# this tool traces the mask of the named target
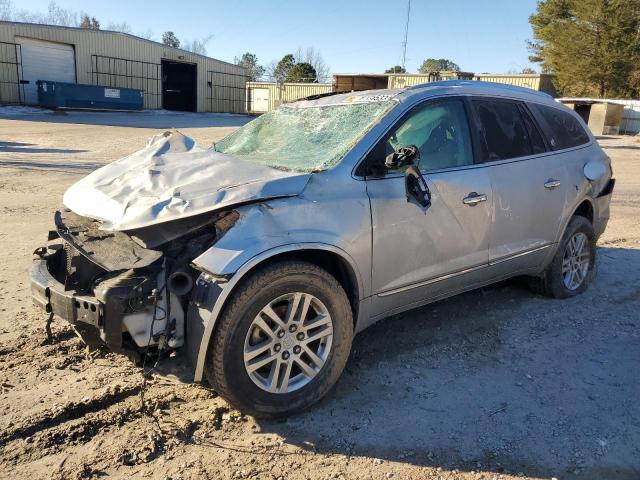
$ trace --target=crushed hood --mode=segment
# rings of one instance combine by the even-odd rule
[[[98,169],[70,187],[64,194],[63,204],[77,214],[102,221],[102,230],[116,231],[136,229],[230,207],[242,203],[296,195],[302,192],[312,174],[281,171],[226,155],[198,146],[194,140],[178,132],[174,131],[152,137],[144,149]]]

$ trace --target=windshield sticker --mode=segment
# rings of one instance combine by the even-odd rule
[[[395,95],[381,94],[379,95],[370,95],[358,97],[355,99],[359,102],[381,102],[391,100],[394,96]]]

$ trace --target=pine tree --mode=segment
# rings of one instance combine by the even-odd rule
[[[303,83],[317,83],[317,72],[311,64],[304,62],[296,63],[288,70],[286,78],[286,82]]]
[[[89,15],[85,14],[84,15],[79,26],[82,28],[87,29],[92,29],[99,30],[100,28],[100,24],[98,20],[94,17],[90,17]]]
[[[172,31],[168,31],[163,33],[162,38],[162,43],[168,46],[176,48],[180,48],[180,41]]]
[[[535,40],[529,42],[530,60],[541,64],[543,72],[553,73],[555,86],[562,94],[571,96],[636,97],[640,94],[640,0],[544,0],[538,2],[537,11],[530,18]]]

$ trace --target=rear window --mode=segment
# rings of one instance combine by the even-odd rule
[[[590,138],[578,120],[570,113],[557,108],[535,104],[530,105],[535,109],[546,122],[550,128],[549,137],[549,142],[554,151],[583,145],[589,142]]]
[[[532,125],[527,125],[518,104],[514,102],[497,100],[472,100],[480,122],[481,132],[486,148],[486,161],[504,160],[531,155],[538,152],[534,150],[530,136],[534,131]],[[540,139],[536,138],[536,144],[540,144]]]

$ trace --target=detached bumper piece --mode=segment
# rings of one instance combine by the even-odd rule
[[[99,231],[92,220],[79,217],[67,212],[66,217],[58,211],[55,218],[56,230],[49,233],[49,241],[46,246],[37,248],[31,270],[31,290],[34,303],[48,313],[68,321],[89,345],[104,344],[112,351],[137,355],[139,351],[123,327],[125,316],[148,311],[153,303],[150,299],[161,266],[159,262],[162,256],[160,252],[144,249],[136,244],[125,234],[116,235]],[[132,269],[132,264],[139,268]]]
[[[76,295],[74,291],[64,291],[64,285],[55,280],[48,270],[47,259],[42,258],[34,260],[31,271],[31,289],[34,302],[48,313],[52,313],[57,316],[66,320],[75,325],[81,322],[99,328],[103,326],[103,305],[93,297],[81,295]]]

